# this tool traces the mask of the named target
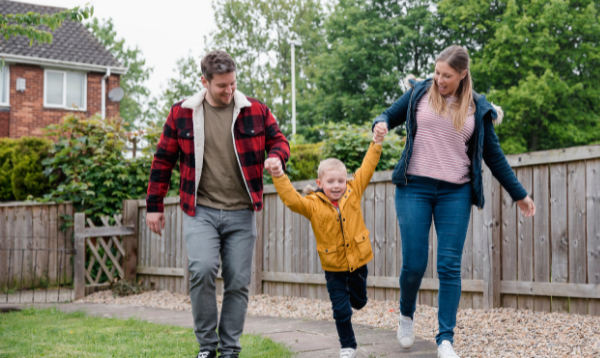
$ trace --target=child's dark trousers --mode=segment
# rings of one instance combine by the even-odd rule
[[[359,310],[363,308],[367,302],[367,291],[366,289],[368,270],[366,265],[352,272],[335,272],[325,271],[325,275],[327,283],[327,289],[332,303],[333,315],[341,345],[341,348],[352,348],[356,349],[357,345],[351,321],[352,313],[352,308]]]

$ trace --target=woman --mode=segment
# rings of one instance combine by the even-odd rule
[[[397,217],[401,231],[403,262],[400,280],[401,293],[399,326],[397,337],[401,346],[406,349],[411,347],[415,340],[413,317],[416,307],[416,298],[427,265],[430,227],[433,219],[438,237],[437,269],[440,284],[438,296],[439,308],[438,313],[439,333],[436,337],[439,358],[458,358],[452,347],[457,310],[461,293],[461,258],[470,217],[471,204],[483,209],[482,158],[496,178],[518,205],[525,217],[535,215],[535,205],[515,176],[500,147],[494,128],[494,122],[501,122],[502,111],[488,102],[485,97],[473,92],[467,51],[459,46],[452,46],[445,49],[436,59],[434,78],[419,82],[411,81],[414,86],[390,107],[375,119],[373,126],[376,135],[384,135],[390,129],[406,123],[407,137],[405,149],[393,173],[392,182],[397,185],[395,200]]]

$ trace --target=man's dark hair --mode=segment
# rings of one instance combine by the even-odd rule
[[[212,79],[214,74],[219,74],[235,72],[236,70],[236,65],[234,61],[228,53],[224,51],[220,50],[212,51],[205,55],[201,62],[201,67],[202,75],[210,82]]]

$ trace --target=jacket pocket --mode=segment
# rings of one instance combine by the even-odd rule
[[[361,234],[354,237],[355,242],[360,253],[360,259],[363,260],[368,258],[372,254],[372,250],[370,241],[369,236],[369,232],[370,231],[366,230],[365,231],[361,233]]]
[[[265,130],[264,123],[251,117],[252,118],[244,119],[238,122],[238,128],[240,132],[243,136],[249,136],[253,137],[263,133]]]
[[[322,268],[330,267],[328,268],[334,267],[338,267],[339,265],[337,258],[337,247],[335,246],[317,245],[317,249],[321,262]]]

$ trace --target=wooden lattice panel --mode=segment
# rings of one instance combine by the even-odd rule
[[[122,279],[124,278],[123,263],[125,252],[123,245],[122,238],[117,236],[111,236],[107,237],[86,237],[85,244],[92,254],[85,272],[87,285],[96,285],[113,281],[116,275]],[[115,215],[114,218],[116,223],[115,227],[122,227],[122,215]],[[108,215],[101,218],[104,227],[110,227]],[[100,264],[96,272],[95,278],[91,277],[96,263]],[[90,228],[96,227],[88,217],[87,221]],[[102,272],[106,275],[108,281],[101,282]],[[102,257],[99,252],[100,247],[104,250]],[[116,250],[116,254],[112,252]]]

